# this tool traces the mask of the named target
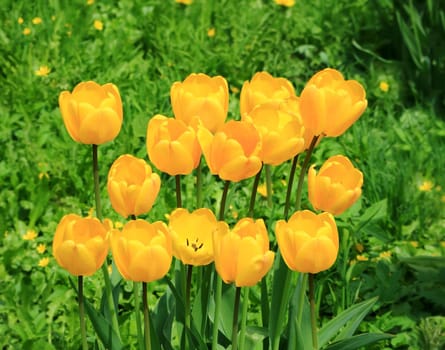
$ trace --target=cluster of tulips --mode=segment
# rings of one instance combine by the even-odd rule
[[[367,105],[366,95],[362,86],[355,80],[345,80],[339,71],[328,68],[315,74],[308,82],[298,98],[290,81],[272,76],[266,72],[258,72],[242,86],[240,97],[240,119],[227,121],[229,94],[227,81],[221,76],[210,77],[204,74],[191,74],[182,82],[174,82],[170,94],[174,117],[156,115],[148,120],[146,146],[150,163],[160,171],[178,178],[201,169],[205,161],[211,174],[217,175],[228,184],[259,175],[263,166],[276,166],[297,157],[302,153],[310,154],[323,137],[336,137],[345,132],[363,113]],[[59,265],[75,276],[90,276],[103,266],[111,247],[112,257],[122,277],[127,280],[147,283],[161,278],[168,274],[174,257],[187,266],[200,266],[213,264],[222,281],[241,287],[254,286],[266,275],[273,265],[276,253],[270,250],[268,232],[264,221],[250,213],[250,217],[242,218],[231,228],[224,220],[224,199],[218,219],[210,209],[201,207],[191,212],[183,208],[180,198],[180,187],[177,182],[177,208],[167,215],[168,223],[157,221],[152,223],[137,217],[149,213],[161,188],[161,179],[146,161],[126,153],[115,160],[108,172],[107,190],[112,207],[121,216],[129,219],[122,229],[114,228],[108,220],[103,220],[100,210],[100,199],[96,188],[96,218],[68,214],[62,218],[56,230],[53,242],[53,253]],[[339,247],[339,238],[334,216],[343,213],[360,197],[363,180],[363,174],[342,154],[328,158],[318,171],[315,165],[309,166],[309,156],[302,165],[303,176],[308,174],[308,197],[314,211],[297,209],[288,220],[287,213],[275,225],[275,234],[281,256],[290,270],[313,274],[330,268],[336,260]],[[123,110],[119,91],[114,84],[101,85],[90,81],[78,84],[72,92],[64,91],[59,96],[60,109],[67,131],[74,141],[93,146],[93,163],[95,156],[97,161],[97,146],[113,140],[120,131],[123,120]],[[198,177],[196,187],[202,186]]]

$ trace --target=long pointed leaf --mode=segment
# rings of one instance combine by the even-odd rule
[[[377,300],[377,298],[372,298],[365,301],[354,305],[342,312],[337,316],[333,319],[327,323],[320,329],[318,337],[319,343],[320,348],[327,344],[328,342],[332,340],[344,325],[348,322],[352,320],[355,326],[356,320],[362,320],[365,315],[369,312]]]
[[[365,333],[367,334],[362,334],[330,344],[325,350],[355,350],[360,348],[377,342],[386,339],[393,337],[393,335],[381,333]]]

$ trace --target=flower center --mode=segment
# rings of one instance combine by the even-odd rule
[[[190,247],[195,250],[193,251],[196,252],[203,247],[204,243],[200,243],[198,238],[195,239],[195,241],[191,241],[191,243],[187,237],[186,240],[187,247]]]

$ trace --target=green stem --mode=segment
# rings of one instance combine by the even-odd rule
[[[301,209],[301,201],[302,189],[304,181],[305,176],[307,172],[309,166],[309,162],[319,136],[314,136],[308,149],[304,160],[303,163],[299,177],[297,190],[296,199],[296,209],[297,211]]]
[[[249,293],[250,289],[249,287],[245,287],[244,289],[244,293],[243,300],[244,301],[242,311],[241,327],[240,334],[240,341],[239,339],[240,344],[239,348],[240,350],[244,350],[245,344],[246,325],[247,319],[247,315],[249,300]]]
[[[138,282],[133,282],[134,301],[135,303],[135,312],[137,329],[137,333],[138,345],[140,350],[144,350],[144,343],[142,330],[142,326],[140,314],[140,299],[138,287]]]
[[[307,278],[308,274],[306,273],[301,273],[300,275],[301,287],[300,285],[301,291],[301,292],[299,296],[300,297],[298,303],[298,317],[297,319],[300,325],[302,324],[302,320],[304,304],[304,298],[306,294],[306,290]]]
[[[117,317],[115,310],[115,306],[112,297],[112,288],[107,266],[108,264],[105,262],[101,267],[104,279],[106,292],[106,299],[107,305],[109,309],[109,313],[111,320],[111,326],[116,333],[119,340],[121,339],[120,335],[118,322]],[[102,221],[102,211],[100,197],[99,170],[98,163],[98,145],[92,145],[92,155],[93,169],[94,187],[96,210],[96,215],[99,220]]]
[[[313,349],[318,350],[318,344],[317,329],[316,318],[315,301],[315,297],[314,278],[314,274],[309,273],[309,291],[310,309],[311,317],[312,337]]]
[[[147,284],[146,282],[142,282],[143,289],[142,293],[143,301],[143,305],[144,325],[144,329],[145,349],[147,350],[151,350],[151,342],[149,316],[149,311],[147,297]]]
[[[202,199],[202,162],[200,161],[197,168],[196,177],[197,203],[197,208],[201,208],[203,200]]]
[[[176,194],[177,208],[182,208],[181,188],[180,176],[181,175],[177,175],[175,176],[176,190]]]
[[[78,276],[78,294],[79,312],[80,324],[82,343],[82,350],[87,350],[88,348],[86,336],[85,311],[84,313],[84,309],[83,290],[83,276]]]
[[[268,164],[265,166],[266,170],[266,187],[267,199],[267,203],[269,208],[272,207],[272,180],[271,169],[271,165]]]
[[[292,271],[287,268],[283,286],[282,289],[282,296],[279,308],[276,312],[278,313],[277,326],[277,330],[276,335],[273,342],[272,347],[273,350],[278,350],[280,341],[280,336],[279,336],[282,332],[284,320],[286,313],[286,309],[289,301],[291,284],[292,276]]]
[[[293,159],[289,176],[287,191],[284,209],[284,219],[286,220],[288,219],[288,215],[290,203],[290,199],[292,191],[293,184],[296,170],[296,168],[298,161],[299,155],[297,154]]]
[[[187,265],[187,277],[186,281],[185,300],[185,325],[187,329],[190,329],[191,324],[190,309],[190,295],[191,287],[192,275],[192,271],[193,265]]]
[[[234,306],[234,310],[232,328],[232,350],[237,350],[238,344],[238,322],[239,308],[241,292],[241,287],[236,287],[235,297]]]
[[[259,172],[256,174],[253,185],[251,195],[248,213],[247,216],[249,217],[253,217],[254,211],[255,201],[258,187],[261,175],[261,173],[262,167]]]
[[[222,281],[222,280],[217,274],[216,276],[215,299],[215,308],[214,321],[212,335],[212,350],[216,350],[218,343],[218,337],[219,323],[221,308]],[[230,181],[226,180],[224,186],[221,200],[220,205],[219,220],[224,221],[226,201],[230,183]]]
[[[221,305],[222,283],[222,279],[218,276],[216,276],[215,298],[215,309],[214,320],[212,336],[212,350],[217,350],[218,340],[219,321],[221,309]]]

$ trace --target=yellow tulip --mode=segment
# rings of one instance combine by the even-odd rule
[[[281,102],[291,97],[295,97],[295,91],[291,82],[287,79],[274,77],[266,72],[257,72],[252,78],[250,82],[246,81],[242,87],[240,97],[240,111],[242,116],[251,112],[256,106],[270,101]]]
[[[304,125],[308,129],[315,135],[338,136],[345,132],[362,114],[367,106],[366,94],[362,85],[354,80],[345,80],[340,72],[334,69],[328,68],[315,74],[307,83],[300,96],[300,110]]]
[[[210,263],[214,260],[213,255],[213,233],[216,227],[217,221],[215,216],[212,211],[206,208],[197,209],[191,213],[187,210],[182,208],[178,208],[172,212],[169,218],[169,227],[172,233],[173,245],[173,255],[185,264],[196,266],[206,265]]]
[[[122,231],[116,229],[111,231],[111,247],[114,260],[119,271],[125,279],[140,282],[149,282],[160,279],[166,275],[170,269],[172,258],[172,242],[170,233],[166,225],[159,221],[152,223],[139,219],[130,221],[123,227]]]
[[[218,222],[216,231],[214,233],[214,249],[215,267],[219,275],[225,283],[230,283],[234,282],[237,287],[244,287],[253,286],[265,276],[272,266],[275,253],[269,250],[269,241],[267,232],[263,219],[254,220],[250,218],[244,218],[237,222],[234,228],[231,231],[225,222]]]
[[[278,165],[292,158],[297,154],[303,151],[305,143],[304,138],[304,129],[301,119],[298,114],[293,114],[286,106],[286,104],[281,104],[277,106],[275,102],[269,102],[256,106],[250,113],[245,115],[243,119],[251,121],[260,133],[262,140],[262,146],[260,156],[264,164]]]
[[[117,87],[110,83],[101,86],[93,81],[79,83],[74,89],[72,93],[68,91],[63,91],[59,97],[59,104],[61,112],[67,131],[74,141],[86,144],[92,144],[99,145],[111,141],[117,136],[120,131],[123,119],[123,112],[121,98]]]
[[[209,130],[201,127],[198,131],[198,139],[202,149],[204,156],[212,174],[218,174],[220,178],[236,182],[253,176],[257,174],[262,166],[260,157],[261,145],[261,140],[260,135],[252,123],[245,121],[232,121],[227,122],[214,136]]]
[[[111,203],[114,210],[124,217],[131,215],[138,215],[146,213],[150,211],[159,192],[161,183],[159,175],[152,172],[151,167],[142,159],[127,154],[121,156],[114,162],[109,170],[107,188]]]
[[[339,245],[338,233],[334,217],[330,214],[325,212],[318,215],[308,210],[294,212],[289,221],[279,220],[276,224],[275,231],[278,244],[280,251],[285,262],[290,269],[304,273],[310,273],[314,274],[328,269],[333,265],[337,257]]]
[[[201,155],[201,149],[197,139],[196,132],[191,126],[187,126],[183,121],[159,115],[155,115],[148,123],[146,145],[149,158],[152,163],[161,171],[173,175],[185,175],[190,173],[198,166]]]
[[[339,155],[328,158],[317,173],[315,169],[315,165],[312,165],[308,173],[308,193],[309,199],[314,209],[326,211],[334,215],[339,215],[355,203],[362,193],[363,175],[357,168],[355,168],[347,157]]]
[[[63,217],[57,226],[52,247],[54,256],[58,264],[73,275],[78,276],[89,276],[95,273],[103,264],[107,255],[109,246],[108,239],[108,228],[96,218],[83,218],[74,214],[68,214]]]
[[[172,107],[176,119],[183,121],[185,124],[197,127],[196,122],[196,118],[201,122],[204,127],[213,132],[219,129],[224,123],[227,117],[229,96],[227,81],[221,76],[211,77],[202,73],[197,74],[192,73],[182,82],[176,82],[172,85],[170,93]]]

